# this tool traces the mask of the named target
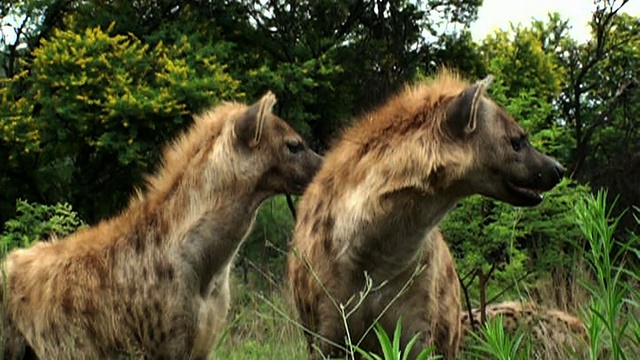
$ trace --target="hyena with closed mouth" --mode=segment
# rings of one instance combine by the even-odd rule
[[[341,138],[325,156],[324,164],[302,197],[288,263],[289,278],[293,297],[313,355],[315,343],[322,354],[330,356],[340,355],[348,347],[345,343],[346,330],[339,308],[350,314],[346,321],[351,339],[365,349],[377,351],[377,341],[368,329],[377,320],[387,333],[392,333],[399,318],[403,321],[403,345],[417,333],[419,341],[412,351],[412,356],[432,344],[447,359],[454,359],[459,350],[460,328],[460,303],[441,304],[451,299],[459,284],[452,275],[450,284],[435,294],[431,283],[429,247],[439,222],[456,203],[465,197],[480,194],[518,206],[534,206],[542,201],[541,193],[554,187],[563,177],[563,169],[559,163],[531,146],[523,129],[506,111],[485,95],[490,78],[471,85],[449,71],[442,71],[435,80],[410,86],[376,110],[363,116],[344,132]],[[372,280],[371,290],[363,300],[356,299],[368,280]],[[447,319],[442,318],[443,307],[455,313]]]
[[[206,359],[224,322],[230,302],[229,274],[234,256],[251,227],[259,205],[270,196],[284,193],[301,194],[320,166],[321,159],[287,123],[270,112],[277,99],[271,92],[255,104],[225,103],[197,116],[193,125],[165,151],[161,168],[148,182],[148,189],[133,198],[122,214],[58,241],[44,242],[10,253],[4,265],[6,280],[3,295],[4,312],[3,333],[5,359],[15,359],[27,354],[43,359],[104,359],[127,358],[168,359]]]

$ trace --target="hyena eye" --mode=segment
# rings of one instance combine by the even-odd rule
[[[302,142],[295,140],[291,140],[286,142],[286,145],[289,151],[293,154],[295,154],[301,152],[303,149],[304,151],[304,146]]]
[[[521,137],[511,139],[511,144],[514,151],[519,151],[526,146],[527,142],[526,136],[525,135],[519,136]]]

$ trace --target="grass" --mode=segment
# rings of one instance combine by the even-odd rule
[[[580,244],[580,250],[584,249],[585,272],[576,271],[581,277],[564,279],[569,284],[579,284],[579,288],[572,292],[583,295],[567,297],[573,299],[571,304],[552,304],[562,309],[573,309],[577,306],[587,328],[588,340],[578,355],[554,349],[553,339],[536,340],[532,338],[530,329],[522,328],[513,333],[505,331],[501,318],[490,319],[478,333],[468,337],[460,359],[494,359],[507,360],[530,359],[606,359],[619,360],[636,359],[640,351],[640,274],[637,267],[640,257],[640,237],[630,234],[624,243],[616,242],[614,235],[619,218],[612,218],[606,199],[606,193],[601,192],[594,196],[589,196],[576,205],[576,219],[583,233],[587,244]],[[236,281],[233,285],[233,300],[226,329],[220,338],[212,354],[212,358],[221,360],[282,359],[306,359],[308,351],[304,336],[284,288],[275,284],[261,292],[257,292],[254,285],[248,286]],[[393,334],[387,334],[379,327],[373,328],[383,350],[383,354],[372,354],[358,348],[357,343],[351,344],[350,359],[360,354],[365,360],[409,360],[407,355],[415,342],[402,346],[399,341],[402,325],[400,319]],[[420,355],[419,360],[431,359],[428,349]],[[545,294],[545,290],[537,289],[539,293]],[[576,298],[580,299],[579,304],[574,304]],[[345,324],[348,313],[344,312]]]
[[[610,207],[607,207],[606,194],[602,192],[593,197],[588,197],[576,206],[576,217],[587,242],[583,260],[588,270],[578,279],[566,279],[567,283],[580,283],[580,288],[575,290],[585,295],[582,303],[578,305],[589,336],[588,343],[583,344],[578,353],[570,349],[561,348],[550,338],[533,338],[531,328],[524,327],[513,333],[505,332],[501,318],[490,319],[479,332],[468,337],[460,359],[496,359],[503,360],[536,359],[558,360],[563,359],[607,359],[618,360],[635,359],[640,352],[639,272],[622,256],[634,253],[640,259],[640,238],[632,234],[626,243],[617,243],[613,236],[618,220],[611,217]],[[229,327],[213,354],[213,359],[306,359],[307,348],[293,310],[280,289],[274,289],[268,294],[252,295],[249,289],[237,288],[245,301],[236,302]],[[374,328],[384,354],[371,354],[360,349],[353,343],[352,348],[366,360],[404,360],[413,342],[403,348],[398,340],[402,329],[400,320],[394,334],[387,334],[378,327]],[[563,304],[560,308],[573,308],[572,304]],[[420,355],[428,359],[428,351]]]
[[[307,346],[302,332],[293,320],[293,309],[286,300],[282,289],[271,289],[268,294],[261,293],[255,294],[241,284],[235,282],[234,287],[235,300],[230,311],[228,325],[213,352],[212,358],[230,360],[267,359],[305,359],[307,354]]]

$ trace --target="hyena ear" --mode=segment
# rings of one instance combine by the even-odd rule
[[[277,101],[275,95],[269,91],[257,102],[251,105],[240,117],[236,122],[235,127],[235,135],[238,140],[250,147],[255,147],[260,143],[263,131],[268,118],[271,113],[273,107]]]
[[[449,104],[446,111],[446,121],[453,133],[458,136],[463,137],[472,133],[476,128],[479,106],[482,96],[489,85],[493,80],[493,76],[489,75],[484,79],[467,88],[454,99]]]

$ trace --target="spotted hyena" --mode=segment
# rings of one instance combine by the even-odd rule
[[[532,302],[507,301],[502,303],[490,304],[485,307],[485,319],[494,320],[500,316],[504,330],[513,336],[519,328],[532,341],[533,356],[538,359],[564,359],[573,354],[588,355],[584,352],[588,347],[588,336],[586,328],[582,320],[570,314],[559,310],[541,307]],[[468,341],[470,332],[477,331],[483,327],[481,323],[481,309],[473,309],[469,311],[464,311],[461,316],[461,321],[464,339]]]
[[[443,312],[458,313],[460,305],[456,295],[449,293],[446,285],[436,289],[430,282],[432,262],[441,260],[429,258],[430,241],[438,223],[459,200],[476,193],[519,206],[532,206],[542,202],[541,192],[551,189],[562,179],[563,169],[557,162],[532,147],[523,128],[503,109],[485,95],[490,78],[471,85],[451,72],[443,71],[433,80],[408,87],[376,110],[363,116],[344,132],[341,138],[327,153],[322,167],[301,199],[288,266],[292,295],[311,348],[316,344],[324,355],[336,355],[345,349],[345,328],[340,309],[349,315],[346,321],[353,343],[365,337],[360,345],[366,349],[376,349],[374,337],[365,333],[376,320],[391,334],[398,319],[403,321],[403,343],[418,333],[419,345],[414,347],[413,356],[422,348],[432,345],[449,360],[455,358],[459,347],[459,326],[442,317]],[[458,287],[454,274],[444,276],[452,287]],[[369,280],[371,289],[362,300],[358,297]]]
[[[321,163],[321,158],[313,152],[290,126],[271,112],[276,100],[274,94],[269,93],[255,104],[226,103],[197,116],[193,125],[165,151],[161,169],[149,179],[147,189],[135,197],[120,215],[58,241],[43,243],[10,253],[4,265],[6,280],[4,286],[5,318],[3,330],[5,358],[19,358],[27,345],[40,359],[113,359],[117,358],[196,359],[206,358],[224,322],[229,306],[229,272],[233,258],[252,225],[258,207],[265,199],[280,193],[301,194]]]

